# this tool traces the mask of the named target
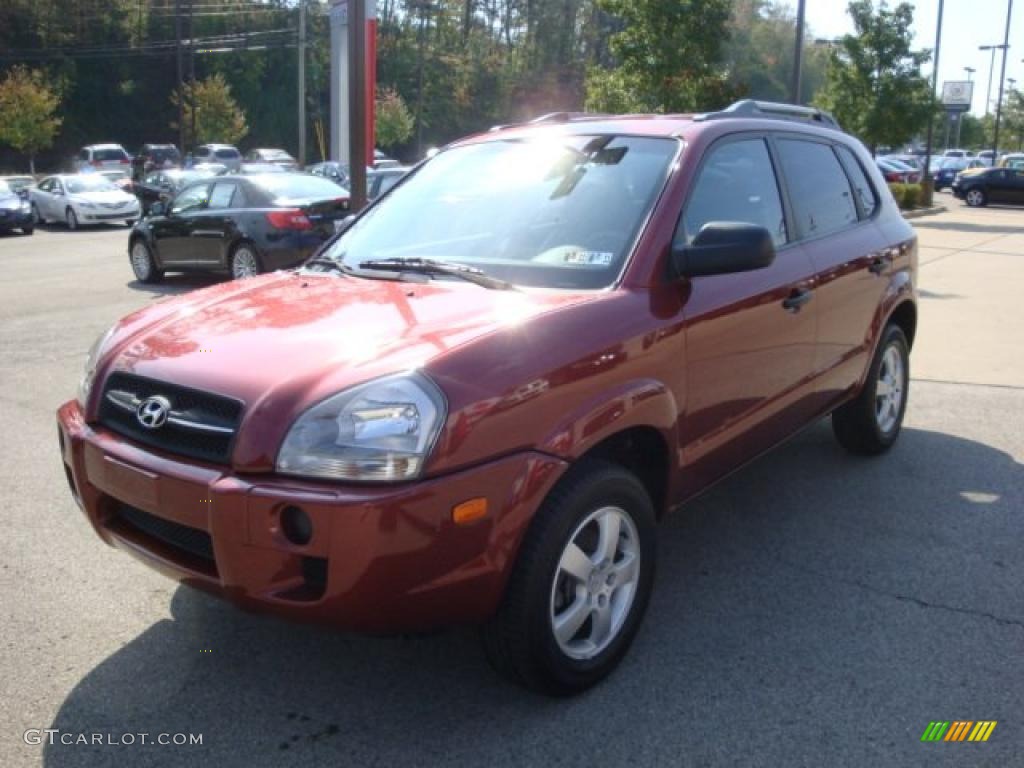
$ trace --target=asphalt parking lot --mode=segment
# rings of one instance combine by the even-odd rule
[[[75,232],[47,226],[31,237],[0,236],[0,422],[7,428],[0,461],[2,654],[0,720],[0,766],[314,766],[623,766],[1010,766],[1024,764],[1024,221],[1024,208],[967,209],[950,201],[950,212],[915,220],[921,241],[921,310],[906,428],[897,447],[884,459],[854,459],[841,452],[824,421],[721,484],[662,525],[658,581],[645,625],[625,663],[607,683],[572,701],[548,701],[507,685],[490,671],[470,629],[419,637],[373,638],[338,634],[253,616],[171,582],[96,540],[68,493],[56,447],[54,410],[72,396],[90,342],[119,316],[166,295],[211,283],[213,278],[173,278],[155,289],[134,283],[126,255],[127,229],[113,226]],[[24,743],[26,729],[54,729],[75,734],[202,733],[202,746],[37,746]],[[922,743],[919,738],[931,720],[997,720],[987,743]]]

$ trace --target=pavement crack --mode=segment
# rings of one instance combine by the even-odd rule
[[[990,620],[1005,626],[1015,626],[1024,629],[1024,620],[1000,616],[993,613],[928,601],[918,597],[897,592],[888,591],[859,580],[846,578],[823,572],[785,560],[776,560],[782,565],[821,579],[836,582],[850,586],[885,597],[914,604],[924,608],[934,609],[976,617]]]

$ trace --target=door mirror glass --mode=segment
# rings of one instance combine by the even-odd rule
[[[690,244],[675,246],[672,252],[672,265],[675,276],[682,277],[736,273],[768,267],[775,259],[775,248],[771,234],[766,227],[745,223],[713,221],[705,224]]]

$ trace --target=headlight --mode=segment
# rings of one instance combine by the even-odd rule
[[[83,373],[79,383],[78,392],[78,402],[84,410],[93,383],[100,355],[105,344],[113,333],[115,327],[112,327],[96,339],[90,348]]]
[[[349,389],[320,402],[301,415],[289,430],[278,455],[276,467],[280,473],[310,477],[346,480],[384,482],[412,479],[419,475],[446,417],[446,404],[442,393],[430,380],[419,374],[386,377]]]
[[[94,203],[86,201],[77,201],[77,205],[83,208],[91,209],[97,207]]]

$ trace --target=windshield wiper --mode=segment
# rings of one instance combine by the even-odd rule
[[[518,290],[512,283],[490,276],[479,269],[462,264],[425,259],[418,258],[394,258],[364,261],[357,266],[361,269],[430,275],[439,275],[456,277],[489,289],[504,290]]]
[[[345,275],[352,275],[352,270],[339,261],[325,257],[316,257],[305,262],[301,265],[303,269],[310,266],[326,266]]]

